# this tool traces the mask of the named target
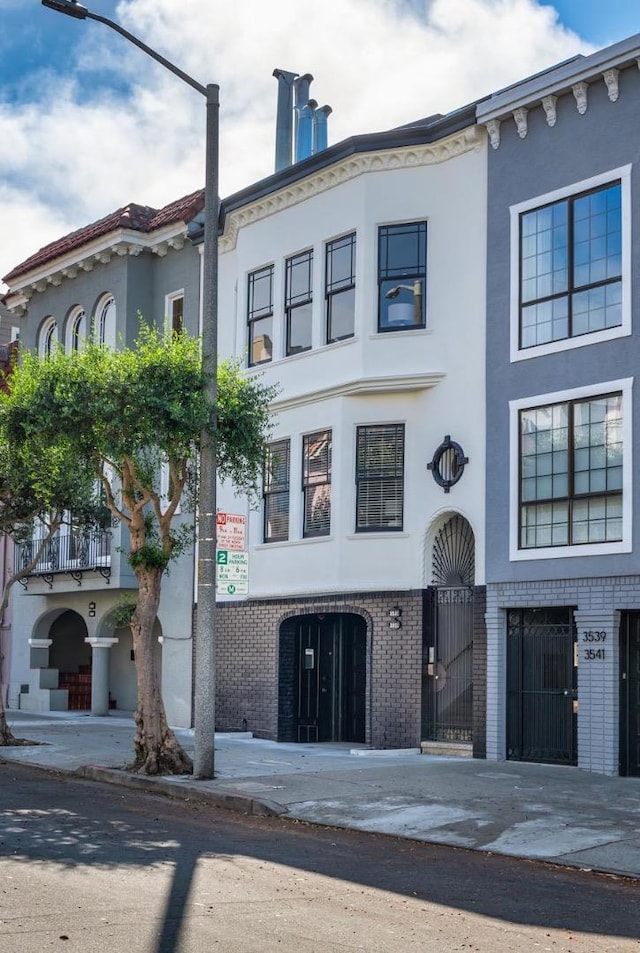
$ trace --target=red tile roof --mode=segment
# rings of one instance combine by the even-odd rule
[[[204,206],[204,190],[201,189],[171,203],[159,210],[133,203],[123,207],[103,218],[63,237],[45,246],[10,271],[3,279],[7,284],[32,270],[76,250],[100,237],[120,229],[129,229],[147,234],[171,224],[183,221],[188,223]]]

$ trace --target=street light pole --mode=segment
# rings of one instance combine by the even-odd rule
[[[215,412],[210,427],[203,429],[200,436],[198,542],[197,607],[195,641],[194,776],[203,779],[212,778],[214,774],[215,695],[216,535],[216,489]],[[217,398],[217,310],[218,288],[218,228],[219,208],[218,185],[219,153],[219,87],[215,84],[202,85],[118,24],[105,17],[93,13],[75,0],[40,0],[44,6],[78,19],[91,19],[107,25],[200,93],[206,98],[205,219],[204,233],[202,359],[206,382],[206,398],[214,409]]]

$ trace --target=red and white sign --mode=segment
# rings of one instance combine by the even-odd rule
[[[246,516],[222,512],[218,512],[216,517],[217,527],[217,548],[225,550],[241,551],[246,549]]]

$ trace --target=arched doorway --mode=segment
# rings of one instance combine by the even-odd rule
[[[475,538],[469,522],[457,513],[450,516],[441,524],[434,537],[431,550],[432,586],[426,589],[423,638],[422,704],[422,738],[427,741],[448,742],[471,742],[473,723],[473,603],[475,571]]]
[[[279,712],[278,739],[282,741],[313,742],[365,742],[366,649],[366,621],[355,613],[321,613],[294,617],[283,622],[280,629],[279,680]]]
[[[68,691],[68,710],[91,710],[91,667],[92,655],[91,648],[85,641],[88,635],[86,623],[78,613],[72,610],[65,610],[51,624],[49,634],[51,641],[49,652],[49,667],[58,671],[58,687]]]

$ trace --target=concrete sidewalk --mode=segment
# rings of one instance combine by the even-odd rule
[[[134,730],[132,718],[112,715],[102,718],[70,712],[45,714],[11,711],[6,714],[16,736],[38,741],[40,745],[0,749],[0,761],[16,761],[185,798],[206,800],[249,813],[278,814],[315,823],[376,832],[458,847],[546,861],[640,878],[640,778],[610,778],[567,767],[427,756],[414,751],[378,751],[350,745],[285,744],[255,739],[245,734],[216,735],[216,780],[195,782],[192,778],[143,778],[121,770],[132,759]],[[177,730],[177,734],[186,751],[193,753],[193,732]]]

